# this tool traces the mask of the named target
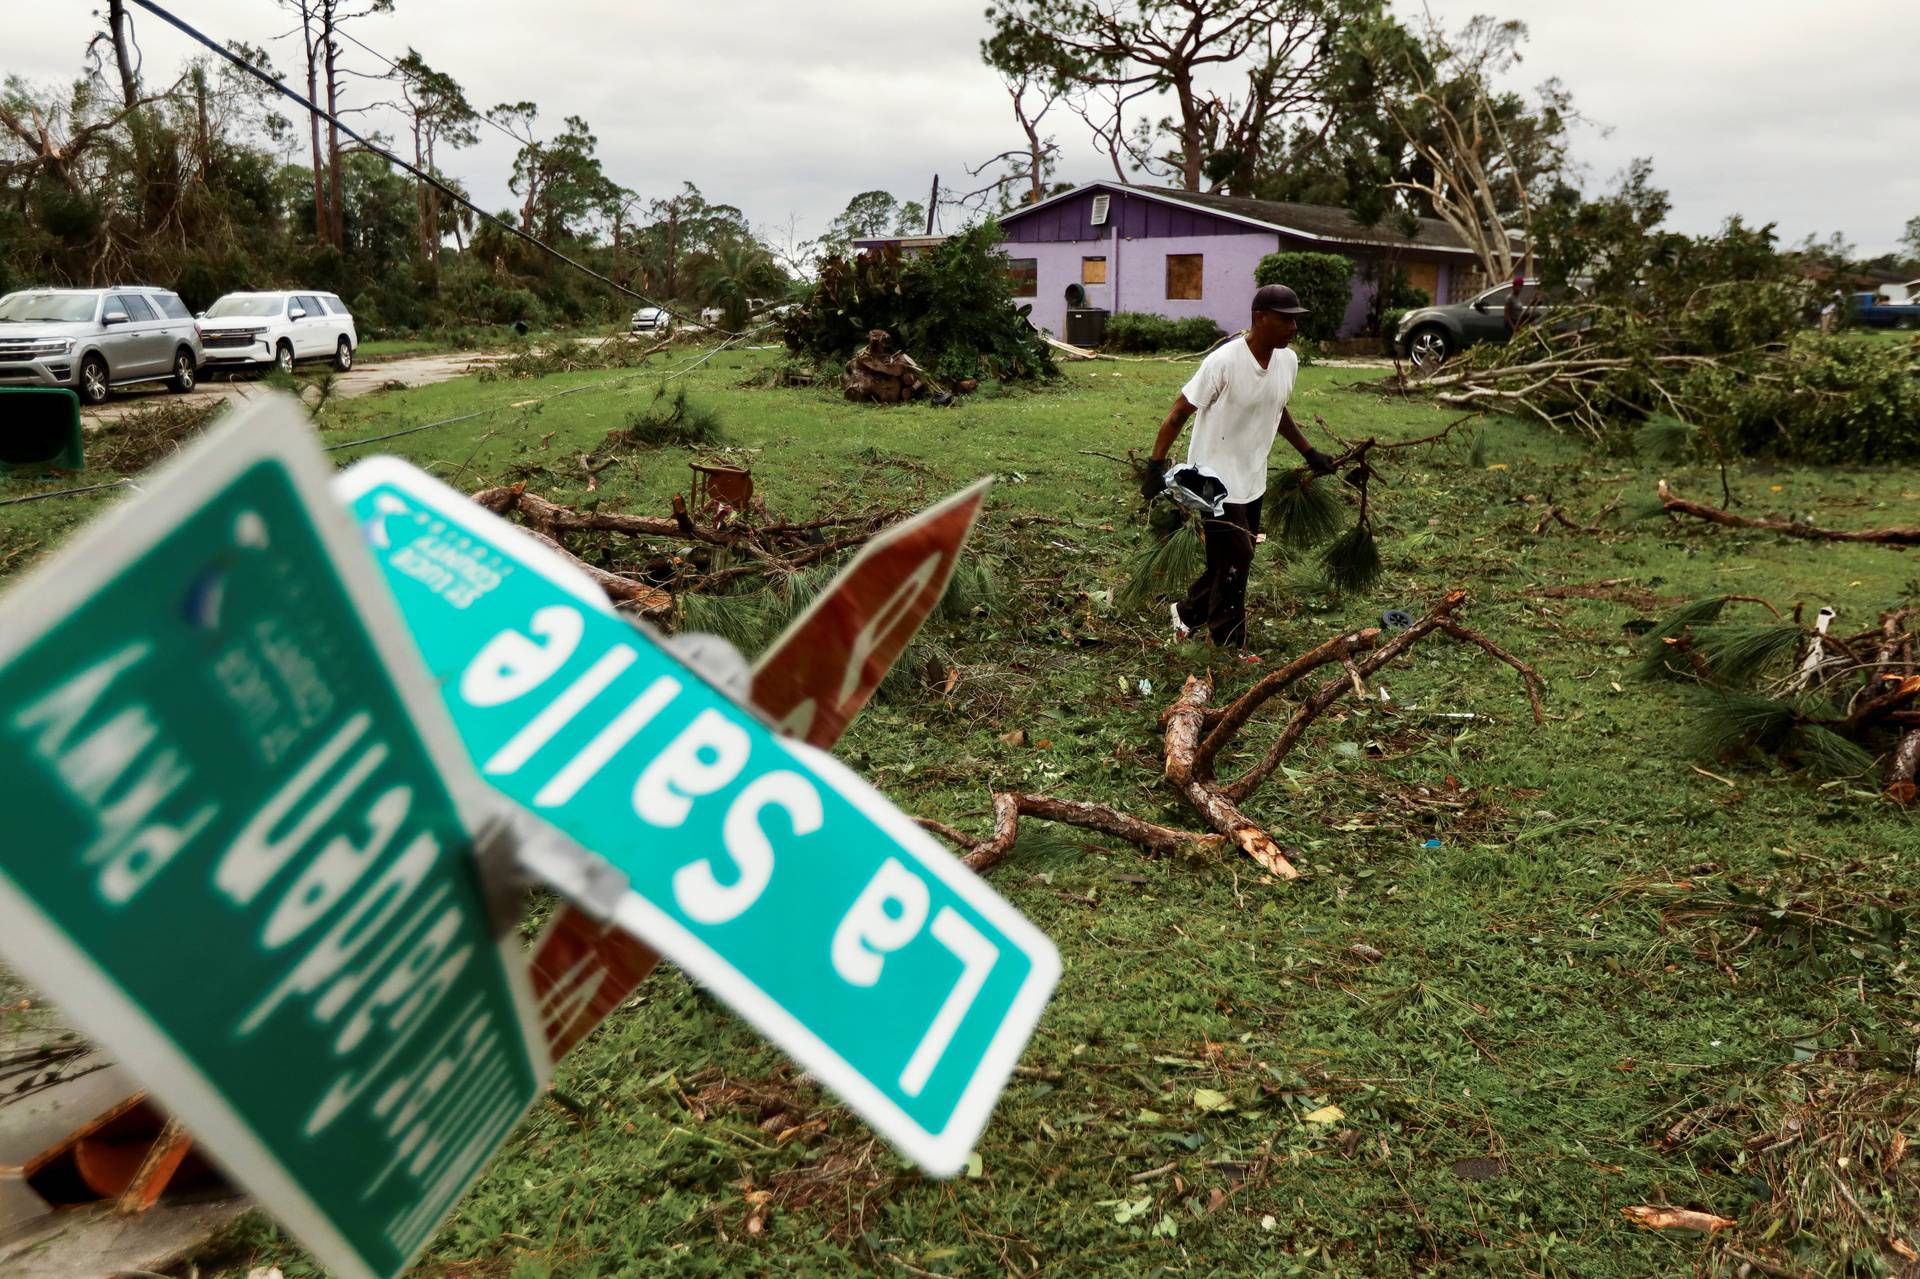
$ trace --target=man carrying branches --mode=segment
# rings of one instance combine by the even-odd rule
[[[1310,446],[1286,407],[1298,374],[1299,356],[1288,347],[1297,332],[1299,316],[1309,314],[1290,287],[1269,283],[1253,294],[1250,326],[1243,339],[1227,342],[1209,355],[1182,390],[1159,429],[1140,491],[1149,501],[1167,488],[1168,454],[1189,418],[1197,416],[1187,455],[1188,466],[1216,477],[1225,490],[1220,514],[1202,518],[1206,568],[1184,599],[1171,607],[1173,627],[1180,638],[1203,626],[1215,644],[1245,649],[1248,643],[1244,604],[1247,579],[1258,534],[1270,452],[1277,432],[1297,449],[1317,476],[1333,474],[1334,460]]]

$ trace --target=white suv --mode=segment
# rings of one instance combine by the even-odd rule
[[[358,341],[354,319],[341,299],[332,293],[251,292],[224,295],[200,317],[201,338],[208,367],[274,367],[289,374],[297,362],[328,360],[339,373],[351,370]]]

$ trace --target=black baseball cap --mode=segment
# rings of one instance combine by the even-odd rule
[[[1287,286],[1279,284],[1268,284],[1258,288],[1253,296],[1251,311],[1268,311],[1295,316],[1310,314],[1309,309],[1302,306],[1295,291]]]

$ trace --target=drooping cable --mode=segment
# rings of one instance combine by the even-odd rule
[[[705,323],[664,305],[594,269],[509,222],[479,207],[456,189],[372,141],[338,118],[264,71],[256,67],[152,0],[131,0],[230,63],[344,133],[372,153],[435,188],[474,215],[619,292],[691,324]],[[741,333],[706,325],[714,331],[731,338],[742,337]]]

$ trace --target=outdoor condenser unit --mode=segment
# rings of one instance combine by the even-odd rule
[[[0,387],[0,466],[19,469],[56,469],[79,470],[83,465],[82,435],[79,399],[71,390],[57,387]]]

